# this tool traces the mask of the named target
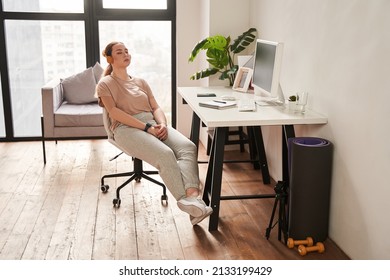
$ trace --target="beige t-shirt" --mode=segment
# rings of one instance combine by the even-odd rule
[[[155,99],[150,88],[146,81],[140,78],[133,77],[128,81],[122,80],[118,78],[111,75],[107,75],[100,80],[97,86],[97,97],[106,96],[111,96],[116,104],[116,107],[131,115],[134,115],[143,112],[152,112],[153,110],[149,102],[150,99]]]

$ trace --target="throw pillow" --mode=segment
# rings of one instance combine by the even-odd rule
[[[89,68],[79,73],[69,77],[61,81],[63,89],[64,97],[66,101],[72,104],[84,104],[94,102],[98,100],[94,97],[96,85],[95,77],[91,66]]]
[[[92,69],[93,69],[94,75],[96,82],[97,84],[98,82],[102,76],[104,71],[104,70],[100,64],[98,63],[100,62],[96,62]]]

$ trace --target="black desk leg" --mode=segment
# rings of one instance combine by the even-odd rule
[[[207,175],[206,180],[206,184],[205,189],[209,189],[211,196],[210,201],[210,205],[213,209],[213,212],[210,217],[209,224],[209,231],[217,230],[218,226],[219,212],[221,192],[222,182],[222,178],[223,162],[224,154],[225,138],[227,134],[228,128],[226,127],[221,127],[219,128],[215,128],[215,132],[214,139],[212,146],[212,152],[213,156],[209,163]],[[211,181],[209,180],[211,176]]]
[[[292,125],[285,125],[283,126],[282,135],[282,162],[282,172],[283,180],[287,185],[288,187],[289,181],[289,162],[288,157],[289,159],[288,150],[288,140],[289,138],[293,138],[295,137],[295,133],[294,126]]]
[[[205,181],[205,185],[203,194],[203,198],[204,202],[208,205],[210,205],[211,189],[212,182],[212,178],[214,162],[214,156],[215,146],[214,144],[216,140],[216,137],[212,137],[211,147],[210,152],[209,160],[208,161],[208,166]],[[213,132],[216,133],[216,130]]]
[[[260,126],[254,126],[253,128],[252,126],[253,132],[253,136],[255,140],[256,150],[257,150],[257,154],[261,167],[263,182],[265,184],[270,184],[270,178],[267,160],[264,145],[261,128]]]
[[[288,198],[290,173],[289,168],[289,159],[288,142],[289,138],[294,138],[295,134],[294,125],[284,125],[282,129],[282,170],[283,182],[284,188],[283,186],[283,191],[278,194],[279,200],[280,201],[279,208],[279,220],[278,235],[278,239],[280,242],[282,233],[283,233],[284,243],[288,242],[287,241],[288,235],[288,227],[289,211]]]
[[[200,125],[200,119],[196,113],[193,113],[192,120],[191,130],[190,135],[190,139],[196,146],[198,149],[199,143]]]

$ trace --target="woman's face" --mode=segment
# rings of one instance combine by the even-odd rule
[[[111,55],[113,59],[113,60],[112,64],[118,67],[128,67],[131,61],[131,56],[128,52],[128,50],[125,46],[124,44],[120,43],[118,44],[117,44],[112,47],[112,51]]]

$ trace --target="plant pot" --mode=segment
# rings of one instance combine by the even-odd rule
[[[302,113],[302,115],[305,111],[305,105],[302,104],[297,101],[289,101],[288,104],[288,108],[289,112],[294,113]]]
[[[294,113],[298,111],[299,107],[297,102],[295,101],[288,101],[288,108],[289,112],[293,112]]]

